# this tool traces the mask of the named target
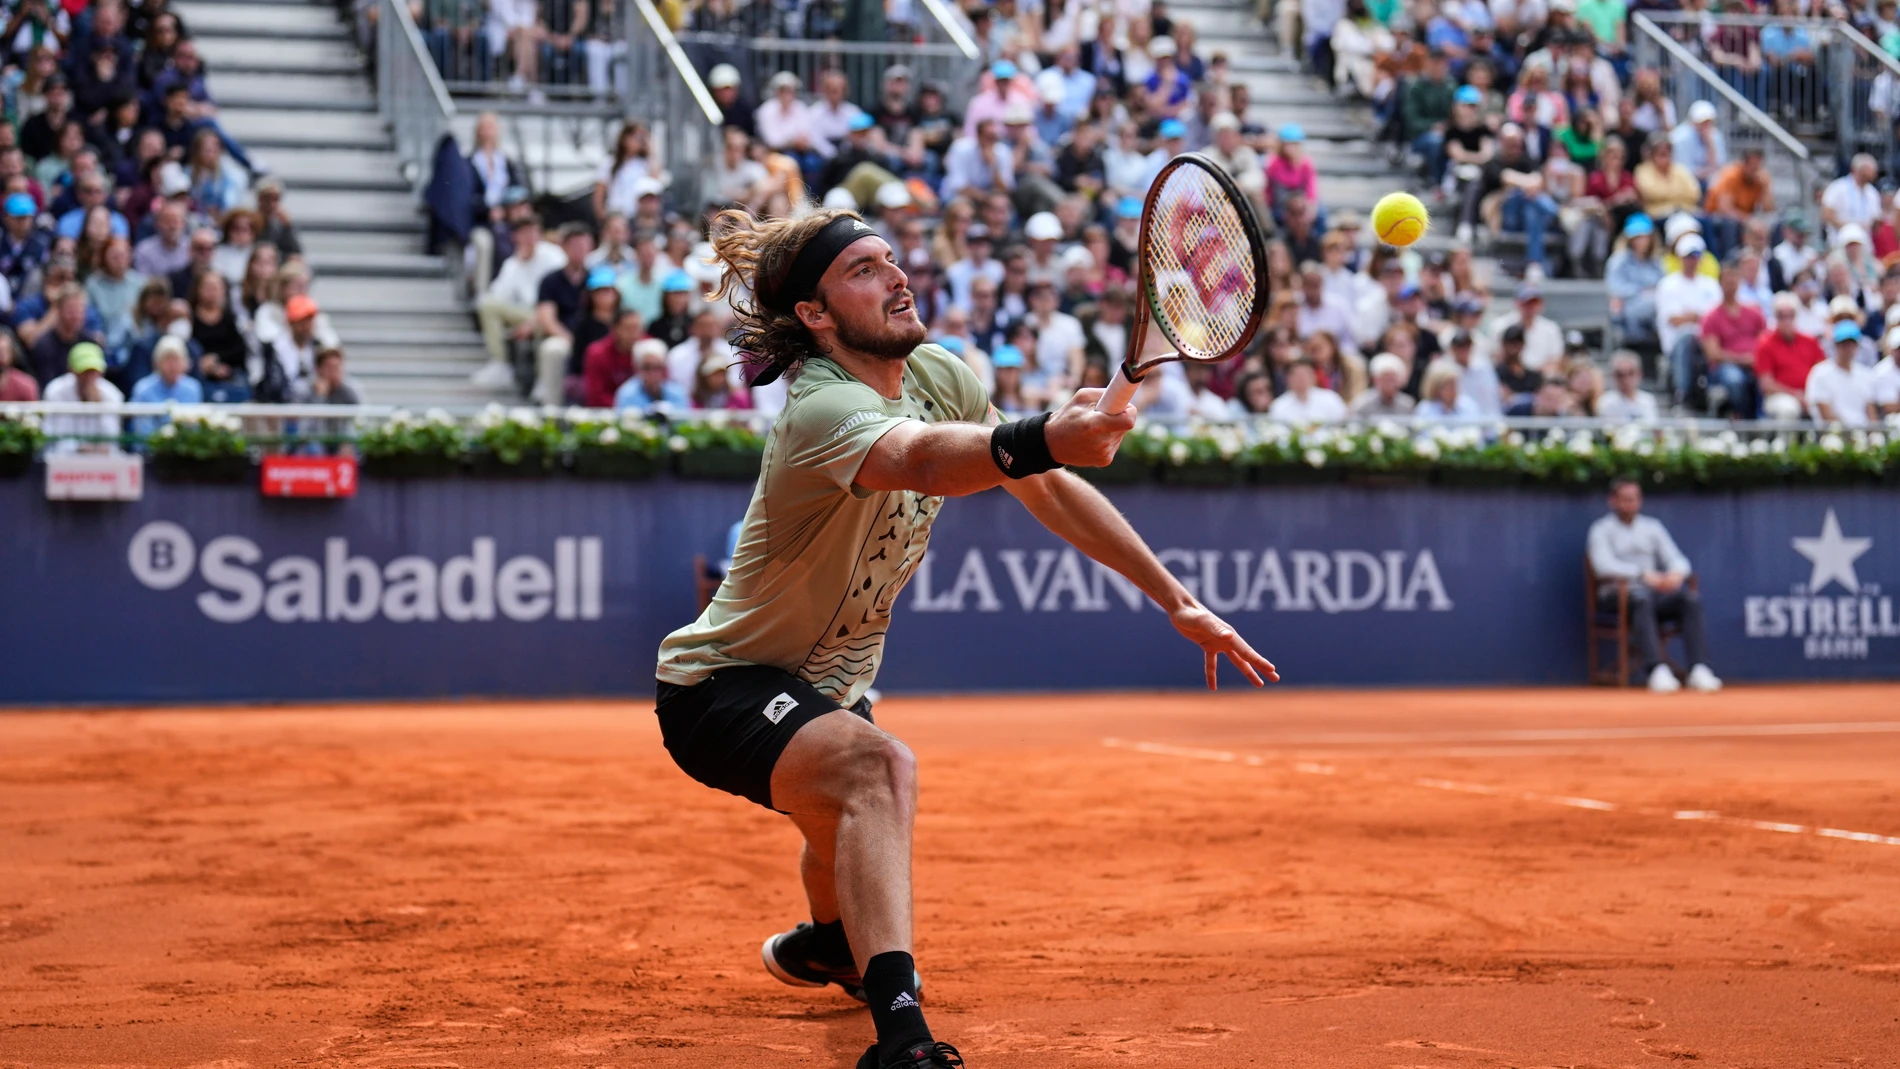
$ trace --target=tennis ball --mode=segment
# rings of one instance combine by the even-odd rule
[[[1424,204],[1416,197],[1408,193],[1396,192],[1385,196],[1376,205],[1372,214],[1373,229],[1381,241],[1388,245],[1399,247],[1410,246],[1423,236],[1429,226],[1429,214]]]

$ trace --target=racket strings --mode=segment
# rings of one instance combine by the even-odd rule
[[[1149,268],[1150,303],[1158,325],[1185,357],[1207,359],[1231,352],[1244,338],[1253,319],[1257,283],[1250,231],[1238,213],[1246,208],[1233,202],[1218,181],[1196,166],[1182,166],[1169,172],[1155,198]]]

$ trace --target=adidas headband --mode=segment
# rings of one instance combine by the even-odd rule
[[[811,297],[818,281],[841,252],[861,238],[875,234],[870,226],[854,216],[842,215],[835,218],[804,244],[796,256],[778,292],[762,301],[770,310],[791,315],[796,304]]]

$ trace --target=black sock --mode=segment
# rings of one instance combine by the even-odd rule
[[[932,1038],[917,999],[914,961],[909,953],[893,951],[871,957],[864,972],[863,987],[875,1026],[880,1049],[880,1060],[887,1060],[919,1042],[927,1042]]]
[[[830,922],[819,922],[814,919],[812,923],[814,946],[828,963],[848,963],[853,961],[853,957],[844,928],[842,920]]]

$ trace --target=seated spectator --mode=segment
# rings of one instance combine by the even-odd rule
[[[0,403],[30,402],[39,400],[39,385],[34,376],[18,367],[18,353],[13,335],[8,331],[0,330]]]
[[[1213,388],[1215,370],[1212,365],[1196,362],[1183,362],[1181,366],[1183,377],[1191,398],[1188,405],[1188,415],[1192,418],[1214,421],[1221,421],[1228,417],[1229,409],[1228,401],[1220,396]],[[1052,402],[1058,401],[1060,394],[1050,396]]]
[[[303,251],[294,224],[282,205],[283,183],[277,178],[267,177],[258,181],[253,188],[256,204],[255,212],[259,225],[256,240],[276,247],[285,259],[301,258]]]
[[[1806,240],[1810,229],[1807,222],[1799,216],[1792,216],[1781,223],[1782,240],[1773,248],[1773,257],[1780,266],[1785,279],[1792,285],[1795,279],[1819,260],[1824,252],[1808,245]]]
[[[1578,408],[1571,392],[1562,378],[1552,377],[1543,380],[1534,393],[1520,399],[1505,409],[1505,415],[1512,417],[1567,418],[1585,415]]]
[[[799,99],[800,81],[798,75],[784,70],[770,78],[766,89],[771,95],[754,111],[759,140],[769,147],[791,155],[806,173],[815,174],[822,161],[835,152],[831,142],[820,134],[814,111]]]
[[[133,268],[148,278],[169,278],[189,265],[192,251],[187,235],[187,209],[183,203],[167,200],[154,213],[153,232],[139,241],[134,250]]]
[[[1288,226],[1288,198],[1297,192],[1303,199],[1303,206],[1315,208],[1320,204],[1317,169],[1313,161],[1304,154],[1305,130],[1297,124],[1287,123],[1278,130],[1279,148],[1270,158],[1266,167],[1266,198],[1276,220],[1282,226]],[[1146,184],[1130,192],[1140,193],[1146,190]]]
[[[1634,480],[1621,479],[1613,483],[1609,498],[1611,513],[1592,524],[1587,535],[1588,560],[1598,582],[1598,607],[1607,610],[1617,606],[1617,582],[1626,584],[1629,633],[1650,690],[1659,693],[1675,693],[1685,681],[1692,689],[1709,694],[1722,686],[1707,665],[1707,649],[1699,593],[1688,583],[1693,567],[1660,522],[1641,514],[1643,499],[1641,488]],[[1686,680],[1678,681],[1665,661],[1657,622],[1671,619],[1679,624],[1691,667]]]
[[[1229,414],[1231,418],[1244,419],[1265,415],[1269,412],[1274,396],[1271,375],[1265,372],[1253,372],[1241,376],[1237,382],[1234,396],[1229,402]]]
[[[622,308],[617,314],[610,332],[589,345],[584,353],[583,370],[582,404],[589,408],[609,408],[615,406],[617,392],[634,376],[634,350],[643,333],[643,324],[638,311]]]
[[[208,401],[219,403],[248,401],[252,395],[249,374],[250,345],[232,308],[227,283],[216,271],[207,270],[199,275],[188,292],[192,338],[201,351],[196,375],[204,384]]]
[[[1806,385],[1812,368],[1827,358],[1816,338],[1798,331],[1800,299],[1791,293],[1776,294],[1773,303],[1774,327],[1759,340],[1756,348],[1754,368],[1758,387],[1762,396],[1761,406],[1763,418],[1783,421],[1800,420],[1805,413],[1805,397]]]
[[[1481,112],[1482,94],[1475,86],[1463,86],[1454,95],[1451,118],[1441,145],[1444,156],[1439,182],[1441,195],[1454,198],[1461,208],[1471,208],[1471,212],[1461,211],[1454,238],[1460,243],[1468,245],[1472,239],[1476,205],[1483,190],[1482,182],[1484,169],[1492,160],[1497,150],[1492,128],[1484,122]]]
[[[110,235],[130,237],[130,228],[124,216],[107,205],[107,184],[104,176],[95,171],[75,179],[72,186],[76,206],[61,215],[55,227],[55,236],[79,239],[86,224],[88,213],[95,209],[102,209],[109,213]]]
[[[132,249],[126,237],[116,236],[109,239],[99,255],[97,269],[86,279],[85,290],[87,300],[99,317],[103,327],[104,347],[110,364],[116,367],[124,363],[134,335],[133,315],[139,296],[146,284],[146,277],[131,268]]]
[[[1850,320],[1835,324],[1833,331],[1833,359],[1815,365],[1809,374],[1805,389],[1805,398],[1812,417],[1819,424],[1861,428],[1877,424],[1881,418],[1873,369],[1858,362],[1862,339],[1860,328]]]
[[[345,354],[340,348],[326,347],[316,352],[311,374],[298,381],[293,388],[292,401],[299,404],[358,405],[363,403],[361,388],[345,374]],[[334,435],[347,432],[341,421],[321,420],[337,429],[327,432]]]
[[[241,286],[251,259],[252,250],[257,246],[258,221],[255,214],[245,209],[237,208],[223,213],[219,226],[223,237],[212,259],[212,267],[225,277],[233,287]]]
[[[1463,386],[1469,372],[1453,360],[1441,359],[1431,363],[1425,370],[1421,388],[1422,398],[1414,408],[1414,414],[1420,422],[1476,420],[1486,415],[1476,398],[1465,393]]]
[[[1702,189],[1693,172],[1675,159],[1675,150],[1670,140],[1657,137],[1647,144],[1645,161],[1634,168],[1633,179],[1644,210],[1652,219],[1663,220],[1677,213],[1695,213],[1702,205]]]
[[[1005,417],[1017,418],[1039,412],[1042,408],[1027,396],[1025,388],[1025,369],[1027,361],[1022,351],[1013,345],[998,345],[989,357],[994,385],[991,394],[992,402]],[[1170,414],[1186,415],[1184,411]]]
[[[43,389],[69,365],[69,355],[75,346],[88,342],[96,345],[104,339],[101,332],[94,326],[84,291],[75,282],[62,281],[47,296],[48,309],[42,329],[36,331],[30,347],[30,363]]]
[[[700,368],[709,361],[718,361],[732,369],[735,384],[742,384],[738,356],[725,338],[726,324],[721,314],[711,306],[704,306],[692,317],[688,339],[667,352],[670,380],[685,393],[690,394],[696,386]]]
[[[289,327],[285,307],[294,297],[310,295],[310,271],[299,261],[281,266],[266,294],[267,299],[257,306],[251,317],[251,335],[260,346],[268,345]],[[321,348],[341,348],[342,342],[327,313],[319,310],[315,322],[315,335]]]
[[[1729,161],[1726,140],[1717,123],[1717,114],[1714,105],[1704,99],[1690,104],[1686,121],[1674,128],[1669,137],[1675,161],[1688,169],[1698,182],[1709,183]]]
[[[1658,283],[1656,298],[1657,334],[1660,345],[1672,368],[1678,403],[1686,403],[1700,357],[1698,335],[1703,317],[1723,302],[1720,284],[1702,273],[1699,266],[1706,249],[1701,238],[1693,233],[1683,235],[1674,246],[1681,268]]]
[[[1338,339],[1329,332],[1322,331],[1306,336],[1303,341],[1303,351],[1314,364],[1318,375],[1318,384],[1339,394],[1342,400],[1350,403],[1366,388],[1368,377],[1365,362],[1358,354],[1344,352]]]
[[[1506,328],[1514,324],[1521,329],[1523,337],[1523,364],[1532,370],[1541,371],[1563,355],[1565,344],[1564,331],[1555,321],[1542,314],[1545,307],[1542,288],[1529,282],[1517,286],[1515,297],[1515,311],[1494,319],[1488,327],[1493,338],[1500,338]]]
[[[1460,328],[1453,331],[1447,341],[1446,350],[1448,357],[1459,370],[1459,395],[1471,399],[1481,416],[1494,417],[1502,414],[1502,391],[1496,371],[1490,359],[1477,351],[1476,340],[1468,329]],[[1421,382],[1420,399],[1429,397]]]
[[[1521,324],[1512,323],[1499,334],[1496,373],[1502,395],[1502,404],[1506,411],[1527,403],[1546,381],[1540,370],[1527,367],[1523,358],[1526,350],[1525,333]],[[1548,365],[1554,372],[1557,366],[1553,363]]]
[[[190,357],[186,341],[167,334],[158,340],[152,352],[152,371],[138,380],[132,388],[130,399],[133,403],[195,405],[203,402],[203,389],[198,380],[189,374]],[[131,422],[131,433],[135,439],[145,440],[168,420],[168,417],[134,417]]]
[[[1310,261],[1300,267],[1301,300],[1297,308],[1297,329],[1301,336],[1309,336],[1322,331],[1332,334],[1342,346],[1356,352],[1356,344],[1352,331],[1352,310],[1338,296],[1325,292],[1324,268]]]
[[[1742,278],[1739,258],[1731,257],[1731,262],[1725,266],[1720,281],[1721,300],[1717,307],[1706,313],[1699,327],[1700,351],[1705,364],[1709,388],[1708,409],[1719,413],[1726,407],[1741,419],[1754,419],[1757,411],[1755,376],[1753,370],[1756,346],[1766,330],[1766,321],[1759,310],[1741,303],[1738,296]],[[1683,369],[1677,368],[1677,385],[1686,395],[1690,387]]]
[[[649,337],[637,342],[632,350],[636,373],[619,388],[614,397],[614,409],[649,414],[667,415],[683,412],[690,408],[690,400],[686,392],[670,379],[666,351],[663,344]]]
[[[185,294],[192,292],[199,276],[206,273],[217,273],[214,264],[218,242],[217,232],[209,226],[202,226],[193,232],[190,241],[187,260],[184,267],[172,273],[169,280],[174,293]]]
[[[1638,213],[1628,217],[1619,246],[1610,256],[1605,273],[1611,319],[1626,343],[1640,345],[1657,343],[1656,291],[1664,275],[1654,224],[1646,214]]]
[[[1611,363],[1611,389],[1600,396],[1596,401],[1595,415],[1603,419],[1627,422],[1653,422],[1659,417],[1659,410],[1655,397],[1641,387],[1642,370],[1638,356],[1627,350],[1621,350],[1613,356]]]
[[[244,171],[227,158],[224,144],[216,129],[201,126],[192,136],[187,164],[191,202],[197,210],[209,216],[218,217],[241,204],[248,192],[248,180]]]
[[[81,342],[72,346],[67,359],[67,371],[46,384],[42,399],[47,402],[116,405],[125,401],[121,390],[105,378],[106,363],[103,352],[95,343]],[[116,452],[121,429],[119,416],[109,415],[57,415],[44,418],[42,430],[50,442],[49,451]]]
[[[1770,177],[1765,168],[1763,150],[1751,146],[1743,151],[1740,159],[1721,168],[1709,183],[1704,206],[1704,221],[1713,254],[1721,257],[1741,243],[1743,228],[1756,213],[1771,213],[1776,210]]]
[[[1841,227],[1856,224],[1864,228],[1872,226],[1879,221],[1882,197],[1875,182],[1880,167],[1872,155],[1860,153],[1852,157],[1849,173],[1833,180],[1824,190],[1820,201],[1823,219],[1831,236]]]
[[[320,309],[311,297],[300,295],[287,299],[286,311],[287,329],[279,333],[269,344],[261,346],[261,358],[251,370],[253,400],[262,403],[289,402],[313,374],[317,355],[324,348],[315,330]]]
[[[1526,278],[1537,278],[1549,272],[1545,248],[1546,230],[1556,221],[1558,205],[1550,193],[1537,160],[1528,151],[1525,132],[1513,122],[1500,131],[1498,152],[1484,167],[1480,182],[1467,192],[1467,199],[1460,218],[1470,222],[1479,211],[1493,233],[1518,232],[1525,234],[1527,259]]]
[[[537,289],[534,326],[540,340],[535,349],[536,383],[531,396],[542,404],[556,405],[564,402],[566,373],[570,357],[575,353],[575,331],[583,314],[589,273],[585,260],[593,247],[593,234],[584,223],[563,224],[557,235],[566,260],[562,267],[545,275]]]
[[[604,160],[594,185],[593,198],[595,219],[604,219],[610,212],[631,218],[637,210],[640,192],[645,186],[645,179],[658,177],[650,160],[650,136],[645,122],[630,120],[623,122],[617,135],[612,159]]]
[[[710,411],[749,410],[752,406],[742,381],[735,382],[731,364],[718,358],[711,358],[699,367],[690,397],[692,409]]]
[[[563,267],[568,257],[561,246],[542,240],[539,221],[530,215],[516,220],[510,232],[515,248],[475,307],[489,361],[472,377],[475,385],[491,389],[512,388],[516,377],[509,358],[508,341],[526,341],[535,335],[534,317],[542,279]]]
[[[1870,299],[1879,286],[1883,269],[1871,254],[1869,238],[1865,227],[1858,224],[1846,224],[1835,231],[1836,250],[1828,256],[1830,286],[1837,296],[1845,293],[1853,297],[1862,307],[1871,308],[1878,302]],[[1845,268],[1845,284],[1837,284],[1832,271],[1837,265]]]
[[[1416,404],[1412,397],[1402,392],[1409,370],[1403,360],[1389,352],[1381,352],[1370,360],[1369,366],[1372,388],[1362,392],[1351,402],[1350,411],[1355,418],[1365,418],[1387,416],[1406,416],[1413,413]]]
[[[1000,126],[995,122],[978,123],[973,133],[955,139],[944,159],[944,176],[940,192],[945,199],[953,198],[967,190],[979,193],[1011,190],[1015,184],[1015,156],[1009,145],[1002,140]]]
[[[1454,106],[1460,87],[1450,73],[1448,57],[1442,50],[1434,48],[1428,53],[1424,72],[1406,83],[1401,107],[1402,135],[1407,143],[1424,161],[1426,180],[1433,185],[1439,184],[1444,178],[1446,133],[1452,121]]]
[[[1369,101],[1374,97],[1378,60],[1396,50],[1396,41],[1392,33],[1371,15],[1364,0],[1346,0],[1345,10],[1332,29],[1331,43],[1334,59],[1331,81],[1341,95],[1352,92]]]
[[[1300,425],[1342,421],[1349,415],[1344,400],[1334,391],[1318,385],[1318,370],[1311,359],[1303,355],[1293,360],[1286,370],[1287,390],[1271,403],[1267,413],[1275,421]]]
[[[1602,376],[1586,351],[1579,351],[1564,361],[1560,380],[1567,390],[1577,413],[1582,416],[1599,416],[1598,405],[1604,395]]]
[[[26,295],[34,286],[51,250],[52,236],[37,225],[38,209],[31,195],[20,191],[6,196],[4,203],[4,223],[0,225],[0,276],[8,285],[8,306],[18,297]]]
[[[632,241],[633,260],[628,269],[620,273],[618,283],[622,306],[641,312],[643,320],[652,321],[660,317],[664,284],[673,271],[661,262],[655,233],[650,230],[635,231]]]
[[[1893,417],[1900,414],[1900,355],[1900,324],[1889,328],[1882,342],[1884,357],[1873,367],[1875,400],[1883,415],[1891,422]]]

